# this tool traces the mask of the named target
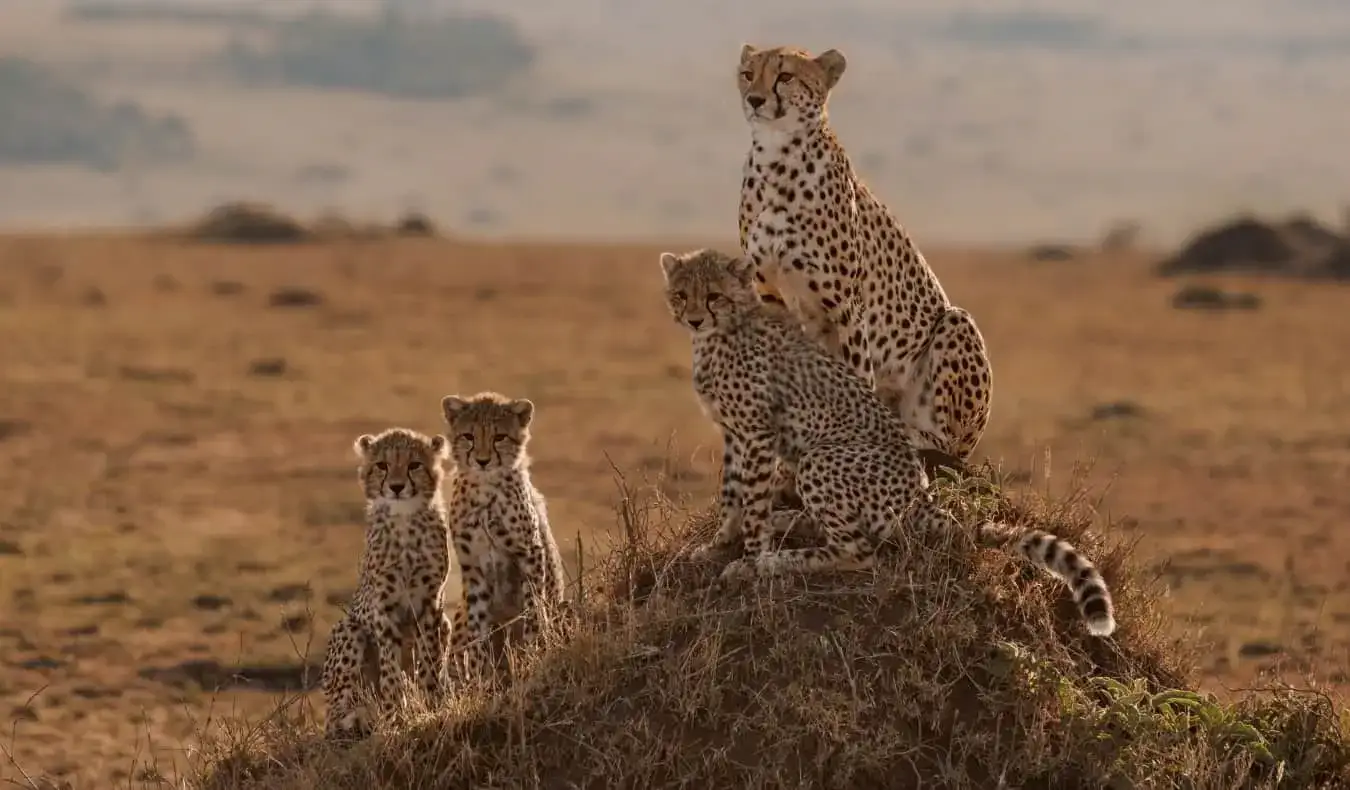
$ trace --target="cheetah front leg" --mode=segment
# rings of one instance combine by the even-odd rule
[[[738,473],[739,490],[735,495],[739,504],[740,533],[745,555],[752,558],[770,552],[773,547],[773,539],[780,530],[772,519],[772,506],[773,494],[771,486],[775,471],[774,437],[769,433],[749,435],[746,439],[729,433],[731,451]]]
[[[514,559],[520,571],[521,580],[521,597],[522,643],[528,644],[533,642],[539,634],[543,620],[546,615],[545,609],[551,602],[549,592],[549,574],[547,569],[545,549],[541,535],[537,530],[531,539],[513,545]]]
[[[450,622],[440,601],[433,601],[425,604],[419,613],[415,638],[417,683],[430,702],[438,700],[443,691],[443,681],[446,669],[451,629]]]
[[[719,502],[719,527],[709,542],[691,552],[690,558],[696,561],[705,561],[737,544],[741,539],[741,526],[743,515],[742,497],[743,485],[738,467],[739,457],[734,450],[732,436],[723,430],[723,458]]]
[[[394,616],[395,610],[400,604],[392,603],[386,604],[381,617],[374,625],[379,676],[378,683],[379,709],[381,718],[386,719],[396,711],[400,703],[403,680],[403,672],[402,661],[404,646],[403,630]]]
[[[461,604],[455,612],[451,633],[450,661],[457,665],[464,680],[469,681],[482,675],[486,666],[489,653],[491,593],[483,570],[476,566],[461,563],[461,579],[462,589]]]
[[[932,326],[929,339],[915,361],[913,373],[902,382],[885,370],[878,378],[878,396],[898,414],[913,435],[911,440],[917,449],[940,451],[962,462],[968,461],[983,434],[990,415],[991,389],[991,367],[984,339],[970,314],[962,308],[950,307]]]
[[[321,688],[328,706],[325,725],[325,737],[331,740],[363,737],[369,733],[369,727],[362,714],[361,686],[367,643],[365,632],[349,614],[338,621],[331,632],[321,676]]]

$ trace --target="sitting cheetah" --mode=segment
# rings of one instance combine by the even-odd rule
[[[741,250],[754,264],[760,299],[786,304],[810,335],[848,363],[901,418],[910,446],[966,463],[983,435],[990,413],[991,369],[982,335],[969,313],[950,302],[932,269],[891,212],[862,182],[829,124],[825,103],[844,72],[847,60],[833,48],[814,58],[804,51],[786,47],[759,49],[747,44],[742,47],[738,78],[743,110],[751,129],[752,142],[744,164],[739,216]]]
[[[725,448],[719,529],[711,542],[693,553],[703,559],[741,539],[747,556],[727,566],[724,577],[871,566],[878,547],[906,518],[921,532],[958,527],[954,518],[936,503],[917,453],[907,442],[903,423],[849,367],[815,342],[782,306],[763,303],[756,296],[752,262],[706,249],[683,254],[661,254],[668,306],[674,318],[692,333],[694,388],[707,413],[723,430]],[[1109,635],[1115,628],[1112,598],[1104,581],[1092,563],[1068,543],[1041,531],[1020,532],[1004,525],[986,524],[979,529],[982,540],[1001,546],[1013,545],[1026,559],[1067,582],[1092,635]],[[782,458],[796,469],[798,491],[811,522],[823,534],[823,546],[797,549],[773,549],[769,539],[791,519],[771,519],[771,475],[775,458]]]
[[[391,428],[377,435],[361,435],[353,447],[360,458],[359,475],[366,499],[367,533],[356,592],[346,614],[333,628],[322,673],[322,689],[329,706],[325,730],[330,739],[366,735],[370,728],[360,707],[360,687],[372,662],[378,670],[378,697],[382,715],[387,715],[396,705],[405,651],[412,647],[416,678],[423,692],[432,698],[440,692],[449,644],[449,621],[444,610],[443,589],[449,570],[449,541],[446,512],[440,489],[449,447],[445,436],[428,436],[403,428]]]
[[[492,630],[518,615],[523,615],[523,641],[532,640],[538,632],[541,610],[560,611],[565,607],[565,579],[562,558],[548,522],[545,500],[530,479],[527,446],[535,407],[530,400],[508,398],[490,391],[467,398],[451,395],[442,400],[444,418],[450,430],[454,471],[448,486],[447,503],[452,537],[462,576],[463,604],[455,615],[452,650],[468,677],[482,672]]]

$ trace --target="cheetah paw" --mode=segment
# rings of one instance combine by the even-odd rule
[[[755,562],[745,558],[741,558],[729,563],[719,575],[719,581],[726,582],[741,581],[754,578],[759,574]]]
[[[699,546],[691,550],[686,554],[686,558],[693,562],[702,563],[714,560],[721,550],[717,545],[710,543]]]

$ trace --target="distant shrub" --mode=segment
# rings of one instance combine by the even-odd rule
[[[509,19],[486,14],[467,14],[410,20],[388,8],[376,17],[349,17],[318,11],[278,22],[268,45],[254,46],[236,37],[222,56],[228,68],[246,81],[356,90],[409,98],[450,99],[490,93],[534,64],[535,51]]]
[[[214,242],[269,243],[301,242],[311,239],[311,233],[302,223],[267,204],[245,201],[234,201],[217,206],[190,227],[187,234],[196,240]]]
[[[116,170],[133,157],[142,160],[169,160],[190,158],[195,149],[195,138],[188,124],[177,115],[153,115],[134,102],[104,103],[39,65],[20,58],[0,57],[0,164],[73,163],[101,170]]]

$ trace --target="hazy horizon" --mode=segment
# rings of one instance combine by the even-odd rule
[[[1013,10],[992,2],[842,2],[824,16],[805,3],[750,0],[739,4],[521,0],[508,11],[532,49],[530,66],[490,92],[458,99],[408,99],[351,90],[241,81],[214,65],[231,40],[264,40],[259,27],[225,22],[75,19],[54,0],[36,0],[0,10],[0,55],[32,60],[105,102],[124,101],[182,118],[196,139],[196,152],[185,162],[130,162],[102,171],[77,164],[0,164],[0,226],[9,229],[160,224],[197,216],[225,199],[263,200],[305,217],[332,210],[357,219],[388,219],[409,208],[424,211],[450,230],[477,235],[613,238],[729,235],[734,229],[741,160],[748,139],[731,75],[741,41],[844,50],[850,66],[832,101],[832,119],[864,176],[922,241],[1012,244],[1046,238],[1090,241],[1119,219],[1142,222],[1148,241],[1169,243],[1203,223],[1241,210],[1276,213],[1307,210],[1332,223],[1350,200],[1350,161],[1341,154],[1350,120],[1350,9],[1327,2],[1234,2],[1219,16],[1156,1],[1084,10],[1066,0],[1023,3]],[[427,13],[493,9],[489,2],[397,2],[398,9]],[[178,9],[248,7],[257,3],[181,2],[157,4]],[[376,3],[309,3],[352,11]]]

